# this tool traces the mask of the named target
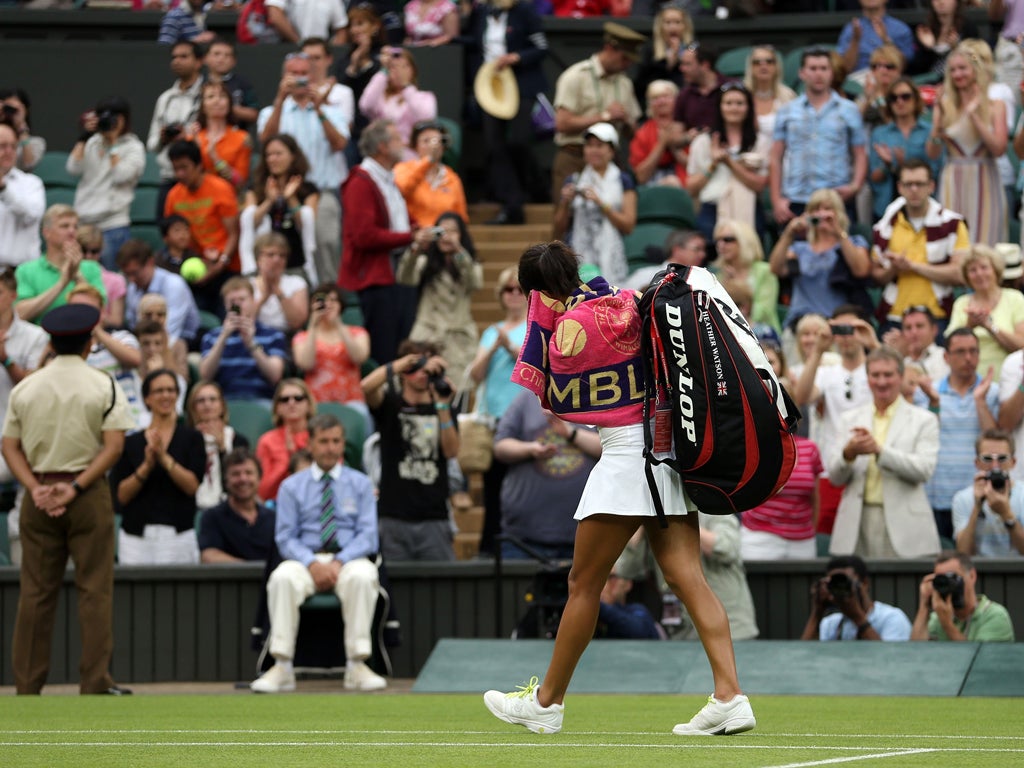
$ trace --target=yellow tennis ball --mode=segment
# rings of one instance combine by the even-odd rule
[[[558,351],[565,357],[572,357],[581,353],[587,344],[587,335],[582,325],[574,320],[566,319],[561,322],[557,331],[555,341]]]
[[[180,268],[180,275],[188,282],[195,282],[205,277],[208,268],[202,258],[198,257],[190,257],[183,262]]]

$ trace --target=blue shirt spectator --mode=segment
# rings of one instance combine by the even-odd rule
[[[890,43],[898,48],[908,62],[912,59],[915,51],[914,34],[907,24],[885,13],[881,18],[885,34],[884,38],[878,34],[870,18],[864,15],[857,18],[861,32],[857,56],[853,71],[868,69],[871,53],[883,44]],[[841,31],[837,48],[839,54],[845,54],[853,43],[854,33],[854,24],[852,20],[846,24]]]
[[[333,150],[326,138],[317,110],[311,101],[301,105],[291,96],[287,96],[281,108],[278,133],[292,136],[307,158],[310,170],[305,179],[320,189],[338,190],[349,174],[344,152]],[[352,114],[346,115],[341,108],[323,103],[319,109],[329,122],[347,139],[350,135],[350,123],[354,118]],[[257,132],[261,136],[275,109],[271,106],[263,108],[258,115]]]
[[[339,464],[326,473],[315,462],[311,467],[285,479],[279,489],[276,501],[277,507],[276,542],[282,558],[296,561],[308,567],[322,546],[319,514],[325,474],[330,476],[334,502],[335,540],[339,549],[336,557],[344,563],[363,557],[373,558],[379,550],[376,499],[372,482],[365,474]]]
[[[132,276],[126,281],[127,285],[125,316],[126,325],[130,328],[134,328],[138,320],[138,306],[145,293],[158,293],[166,299],[168,312],[166,323],[166,328],[171,344],[177,339],[184,339],[187,343],[196,338],[200,325],[199,311],[187,282],[181,276],[159,267],[153,269],[151,278],[146,282],[146,271],[144,267],[137,272],[129,270]],[[127,265],[121,269],[128,269]]]
[[[883,641],[909,641],[912,629],[912,625],[906,614],[898,608],[879,601],[874,601],[872,609],[867,615],[867,619]],[[823,641],[842,640],[846,641],[858,639],[858,627],[842,613],[837,611],[823,618],[820,624],[819,639]]]
[[[978,557],[1021,558],[1021,552],[1014,547],[1011,541],[1012,532],[1007,528],[1002,518],[992,510],[987,501],[984,501],[974,535],[976,551],[969,554]],[[973,482],[969,486],[961,489],[953,497],[952,507],[954,538],[958,537],[967,527],[970,521],[975,500]],[[1010,491],[1010,507],[1018,527],[1024,526],[1024,488],[1015,484]],[[973,462],[968,465],[974,470]]]
[[[247,346],[240,333],[233,333],[227,337],[215,375],[214,380],[222,387],[224,399],[257,400],[269,401],[272,397],[276,382],[270,382],[262,375],[253,353]],[[288,344],[285,335],[279,331],[254,322],[253,347],[260,347],[267,356],[279,358],[284,361],[288,361]],[[202,339],[201,354],[206,357],[217,342],[222,332],[222,325],[205,333]]]
[[[781,195],[792,202],[806,204],[813,192],[821,188],[837,188],[851,183],[853,175],[851,148],[864,147],[866,142],[860,113],[854,103],[832,92],[828,101],[817,111],[804,94],[782,106],[777,115],[773,138],[786,144],[785,165],[781,181]]]
[[[868,146],[869,172],[869,182],[873,197],[873,214],[876,221],[884,215],[886,207],[897,197],[894,175],[900,164],[894,161],[888,169],[875,148],[879,145],[889,147],[894,156],[901,150],[905,159],[915,158],[925,160],[932,168],[933,179],[938,177],[939,163],[928,158],[926,154],[926,145],[930,130],[930,125],[919,117],[912,128],[909,135],[904,135],[903,131],[893,123],[884,124],[876,127],[872,130]],[[879,182],[873,180],[874,173],[881,169],[886,169],[885,178]]]
[[[178,6],[170,10],[163,18],[159,29],[157,43],[162,44],[173,45],[179,42],[193,41],[198,42],[206,42],[214,36],[205,30],[205,18],[207,6],[200,0],[183,0]]]

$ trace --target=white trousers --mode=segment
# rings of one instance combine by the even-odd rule
[[[790,540],[769,532],[752,530],[741,526],[740,533],[741,556],[744,561],[754,560],[812,559],[817,557],[816,542],[815,538],[800,540]]]
[[[198,564],[200,560],[195,529],[178,532],[173,526],[161,525],[145,525],[142,537],[129,534],[122,529],[118,531],[118,563],[125,565],[153,565]]]
[[[316,243],[316,254],[315,259],[319,283],[336,283],[340,265],[342,245],[342,211],[337,191],[321,190],[316,215],[315,227]]]
[[[367,659],[372,654],[371,627],[378,596],[379,581],[377,566],[366,558],[361,558],[344,563],[333,590],[341,602],[341,611],[344,624],[344,645],[347,659],[357,661]],[[272,572],[267,584],[269,618],[271,623],[270,652],[275,659],[294,659],[300,607],[305,600],[317,591],[309,569],[297,561],[288,560],[283,562]],[[334,556],[327,554],[317,554],[319,562],[329,563]]]

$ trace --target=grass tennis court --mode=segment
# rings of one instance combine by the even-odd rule
[[[683,765],[689,768],[789,768],[844,764],[906,768],[925,766],[996,768],[1024,764],[1019,701],[1005,699],[760,696],[752,699],[759,722],[757,731],[732,737],[684,738],[671,736],[671,726],[690,717],[703,702],[695,696],[575,695],[568,700],[564,730],[546,738],[495,721],[486,711],[479,696],[396,694],[358,695],[292,694],[276,696],[236,695],[180,695],[121,698],[45,696],[38,698],[0,697],[0,763],[4,766],[146,766],[303,766],[495,767],[512,765],[641,767]]]

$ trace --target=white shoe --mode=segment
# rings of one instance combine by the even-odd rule
[[[367,691],[380,690],[386,688],[387,684],[386,680],[372,671],[364,662],[360,661],[353,665],[347,666],[344,679],[344,689],[356,689],[362,691]]]
[[[257,693],[274,693],[292,691],[296,689],[296,682],[293,670],[286,670],[281,664],[275,663],[271,668],[250,685],[251,690]]]
[[[707,704],[687,723],[677,724],[673,729],[674,735],[729,735],[752,730],[757,724],[747,696],[740,694],[728,702],[721,702],[709,695]]]
[[[553,704],[547,707],[541,706],[537,700],[538,678],[534,675],[527,686],[519,686],[517,691],[509,693],[492,690],[487,691],[483,696],[486,707],[498,718],[508,723],[522,725],[532,732],[540,734],[554,734],[561,730],[565,705]]]

